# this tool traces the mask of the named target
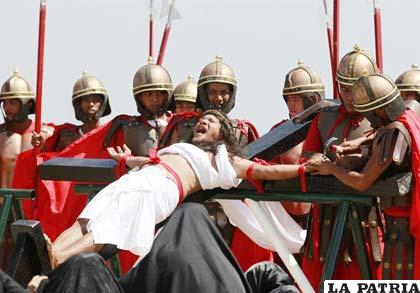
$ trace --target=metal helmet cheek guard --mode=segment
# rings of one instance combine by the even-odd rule
[[[72,102],[75,111],[75,115],[76,119],[84,123],[88,122],[89,118],[82,110],[80,106],[80,99],[85,96],[96,94],[100,95],[102,98],[102,103],[98,111],[95,116],[95,120],[99,120],[100,118],[110,114],[111,112],[108,93],[103,84],[99,79],[94,76],[89,75],[85,69],[82,74],[81,78],[77,80],[73,87]]]
[[[299,59],[298,66],[287,73],[284,84],[283,93],[283,97],[287,103],[286,97],[290,95],[298,95],[303,97],[304,108],[306,109],[311,106],[324,99],[325,95],[325,87],[320,77],[309,67],[305,67],[303,61]]]
[[[198,107],[204,110],[216,109],[210,102],[206,90],[206,85],[210,83],[221,83],[228,84],[230,88],[230,97],[227,103],[222,105],[221,109],[217,109],[222,111],[223,113],[228,114],[233,108],[235,104],[236,93],[237,87],[237,81],[234,72],[232,68],[226,64],[222,62],[222,57],[219,55],[216,56],[216,61],[209,64],[205,66],[201,72],[198,82]]]
[[[153,59],[149,56],[148,64],[140,68],[135,74],[133,81],[133,93],[134,97],[137,107],[139,113],[148,117],[152,117],[155,115],[144,108],[144,107],[137,97],[141,93],[149,91],[163,91],[167,93],[167,98],[163,105],[161,109],[161,114],[162,114],[169,110],[171,103],[172,99],[173,85],[168,71],[163,67],[159,65],[153,63]]]
[[[19,122],[25,121],[28,117],[29,114],[35,114],[35,94],[32,90],[30,85],[24,78],[20,76],[19,71],[15,68],[13,75],[7,80],[3,84],[0,91],[0,103],[6,100],[11,99],[18,99],[21,103],[22,106],[20,112],[16,114],[13,120]]]
[[[365,76],[361,77],[353,86],[353,97],[354,95],[353,106],[355,111],[364,115],[368,118],[371,123],[376,123],[381,120],[374,112],[375,110],[380,109],[384,110],[390,121],[395,121],[403,114],[406,109],[398,89],[391,79],[382,74],[375,74],[367,75],[365,71]]]

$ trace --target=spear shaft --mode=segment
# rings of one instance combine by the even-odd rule
[[[339,28],[340,0],[334,0],[333,11],[333,54],[334,58],[333,59],[333,66],[334,72],[333,70],[334,78],[334,97],[337,98],[339,97],[339,94],[337,82],[335,79],[335,75],[338,68],[339,60]]]
[[[35,129],[34,129],[36,133],[40,133],[41,128],[42,110],[43,78],[44,56],[45,35],[46,13],[46,0],[41,0],[40,5],[39,23],[38,44],[38,49],[37,72],[37,85],[36,89],[35,118]],[[35,160],[40,151],[40,147],[38,145],[34,150],[35,156]]]
[[[153,0],[150,0],[149,13],[149,56],[152,57],[153,57],[153,31],[154,27],[153,18]]]
[[[165,55],[168,38],[171,30],[172,22],[175,12],[175,0],[172,0],[168,16],[167,24],[165,25],[165,29],[163,35],[161,44],[158,56],[157,63],[159,65],[161,65],[163,61],[164,55]]]
[[[152,17],[149,21],[149,56],[152,57],[153,57],[153,21]]]
[[[328,13],[327,0],[323,0],[324,12],[325,13],[326,25],[328,41],[328,45],[329,51],[330,61],[332,76],[332,81],[334,84],[335,80],[335,74],[334,61],[333,42],[333,36],[332,27],[331,29]]]
[[[379,6],[377,4],[375,0],[374,1],[374,19],[375,39],[375,46],[376,60],[378,68],[382,73],[383,71],[383,60],[382,41],[382,36],[381,15],[381,10]]]

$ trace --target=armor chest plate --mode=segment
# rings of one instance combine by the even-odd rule
[[[171,139],[171,144],[181,142],[191,142],[191,141],[196,123],[195,119],[188,119],[184,121],[183,121],[178,125],[177,130],[178,135],[177,135],[176,139]],[[173,133],[171,136],[173,137]]]
[[[66,129],[64,129],[61,133],[57,142],[56,148],[55,151],[61,151],[63,150],[69,145],[81,137],[77,130],[73,131]]]
[[[10,188],[13,177],[13,172],[15,164],[17,157],[21,152],[32,148],[31,141],[32,133],[27,133],[23,135],[17,133],[13,133],[9,135],[6,131],[0,131],[0,149],[1,171],[1,188]]]
[[[143,123],[139,121],[133,121],[123,126],[124,136],[125,142],[132,151],[134,156],[148,156],[148,152],[150,148],[155,148],[158,146],[158,142],[164,131],[164,127],[155,128],[147,124]]]
[[[318,128],[321,134],[322,142],[325,143],[330,137],[334,137],[338,138],[337,144],[342,143],[345,139],[350,140],[365,136],[368,131],[372,129],[369,122],[365,117],[363,120],[359,121],[358,125],[351,122],[350,116],[345,117],[343,121],[335,127],[329,136],[327,135],[334,126],[337,120],[340,116],[340,112],[338,110],[329,110],[321,112],[318,123]],[[345,137],[346,131],[347,133],[347,137]]]

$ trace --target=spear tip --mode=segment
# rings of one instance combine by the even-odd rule
[[[298,59],[298,67],[303,67],[304,65],[304,61],[302,59]]]
[[[217,54],[216,59],[216,75],[221,75],[222,73],[222,58],[220,54]]]

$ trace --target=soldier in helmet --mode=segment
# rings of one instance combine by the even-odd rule
[[[353,106],[355,110],[366,117],[377,131],[373,145],[372,155],[362,171],[358,172],[347,170],[327,160],[316,162],[311,165],[319,170],[318,173],[324,175],[331,174],[344,183],[360,191],[364,191],[372,185],[382,173],[392,174],[396,172],[406,171],[411,169],[416,183],[414,189],[405,195],[398,195],[391,197],[381,198],[381,208],[385,216],[386,228],[384,239],[384,250],[382,266],[382,279],[420,279],[420,255],[418,250],[420,242],[420,190],[418,184],[419,180],[420,130],[420,117],[414,111],[407,109],[397,87],[390,78],[380,74],[372,74],[361,78],[356,82],[353,89],[354,97]]]
[[[179,84],[175,89],[173,94],[174,108],[173,110],[175,114],[171,118],[165,131],[159,143],[159,148],[163,148],[178,142],[187,142],[191,141],[193,134],[193,130],[199,118],[199,114],[196,111],[197,85],[191,74],[187,80]]]
[[[198,82],[198,92],[197,107],[203,110],[215,109],[227,114],[234,108],[236,100],[237,80],[233,69],[222,61],[222,57],[217,54],[215,62],[209,63],[202,70]],[[243,232],[238,229],[234,230],[223,211],[218,203],[208,202],[207,206],[210,215],[214,220],[229,244],[231,241],[231,248],[234,255],[235,255],[243,270],[247,269],[255,263],[261,261],[268,260],[272,260],[272,253],[268,250],[257,247],[252,240],[247,237]],[[239,145],[243,147],[260,137],[254,125],[249,120],[231,119]],[[248,252],[253,250],[253,253]]]
[[[218,55],[215,62],[210,63],[202,69],[198,83],[198,108],[203,110],[216,109],[228,115],[235,105],[236,92],[237,88],[237,82],[233,69],[226,64],[222,62],[222,57]],[[240,145],[244,146],[258,138],[258,132],[253,124],[246,120],[232,119],[235,130],[236,136]]]
[[[98,127],[100,118],[109,115],[111,111],[108,94],[106,89],[100,80],[93,76],[88,74],[86,70],[85,70],[82,77],[76,81],[73,88],[72,101],[76,119],[82,122],[82,124],[77,126],[73,124],[67,123],[56,126],[50,124],[50,131],[40,134],[34,134],[32,141],[33,145],[41,145],[42,151],[55,152],[59,152],[63,150],[69,145],[82,136],[87,133]]]
[[[406,71],[399,76],[396,80],[395,83],[399,90],[400,90],[401,96],[405,103],[407,107],[419,114],[420,114],[420,71],[416,65],[412,65],[411,70]]]
[[[156,149],[161,138],[167,126],[170,115],[168,111],[170,107],[172,99],[173,85],[168,71],[163,67],[153,63],[151,56],[147,64],[139,69],[135,74],[133,81],[133,94],[137,107],[137,111],[142,115],[138,116],[130,116],[122,115],[113,119],[112,126],[105,139],[105,146],[126,144],[131,153],[137,156],[147,156],[150,148]]]
[[[283,96],[289,111],[289,116],[293,119],[298,114],[304,110],[324,99],[325,93],[325,87],[319,76],[309,67],[304,66],[303,61],[299,59],[298,66],[287,73],[284,84],[283,92]],[[292,164],[298,164],[302,153],[303,141],[302,143],[277,157],[274,161],[275,163]],[[287,120],[283,120],[275,125],[272,129],[276,128]]]
[[[309,163],[322,157],[323,148],[327,140],[333,137],[337,138],[337,146],[346,147],[349,142],[357,143],[356,153],[349,156],[344,156],[337,163],[343,166],[360,168],[365,161],[360,160],[362,151],[367,155],[368,147],[361,149],[360,145],[368,140],[366,133],[371,130],[370,122],[354,110],[352,87],[355,82],[362,76],[362,72],[374,73],[378,72],[376,64],[367,52],[362,50],[356,45],[352,51],[344,56],[341,60],[336,74],[342,105],[324,108],[313,120],[303,147],[303,157],[309,158]],[[308,239],[304,248],[304,253],[302,261],[302,269],[307,275],[314,288],[318,288],[324,262],[327,252],[335,217],[337,210],[334,204],[318,204],[312,210],[312,221],[311,228],[308,232]],[[360,279],[360,273],[353,244],[351,231],[347,227],[345,234],[342,247],[333,278]],[[377,263],[381,261],[379,238],[375,236],[375,239],[366,240],[368,244],[372,244],[371,250],[374,258]],[[362,215],[366,223],[376,221],[376,210],[366,211],[366,215]],[[381,234],[377,227],[367,225],[371,231],[370,235]]]
[[[189,75],[187,80],[179,84],[175,89],[173,94],[174,98],[175,106],[174,113],[192,112],[196,112],[197,108],[196,109],[197,89],[197,84],[194,80],[193,75]]]
[[[31,143],[31,138],[34,125],[32,120],[28,118],[28,114],[35,114],[35,95],[30,85],[19,73],[15,68],[13,75],[2,85],[0,93],[0,101],[4,119],[4,123],[0,125],[0,135],[1,177],[1,188],[11,188],[14,168],[17,157],[21,152],[32,148]]]
[[[83,123],[79,125],[67,123],[61,125],[47,124],[43,126],[40,134],[33,133],[32,142],[34,146],[40,146],[42,151],[47,152],[54,152],[58,153],[64,150],[68,146],[85,134],[98,128],[100,118],[111,113],[107,91],[100,80],[84,71],[83,76],[76,81],[73,88],[72,101],[76,118]],[[33,201],[25,201],[23,205],[26,217],[38,220],[43,224],[43,230],[51,239],[55,239],[59,234],[71,225],[86,205],[87,201],[87,196],[75,196],[72,191],[62,194],[62,190],[67,190],[66,186],[67,182],[60,182],[56,181],[55,185],[57,189],[53,192],[56,199],[62,202],[63,209],[57,210],[52,210],[49,205],[43,206],[40,202],[49,202],[51,196],[45,188],[38,188],[36,208]],[[27,165],[33,162],[26,162]]]
[[[283,96],[289,111],[289,117],[292,119],[298,114],[313,105],[324,99],[325,93],[325,87],[320,77],[309,67],[305,66],[302,60],[299,60],[297,67],[288,72],[285,78],[283,92]],[[307,216],[310,211],[311,204],[308,203],[282,202],[282,204],[287,211],[302,227],[306,229],[308,216]],[[300,158],[302,154],[303,142],[276,157],[272,162],[278,164],[299,164]],[[283,120],[275,125],[272,129],[275,128],[288,120]]]

